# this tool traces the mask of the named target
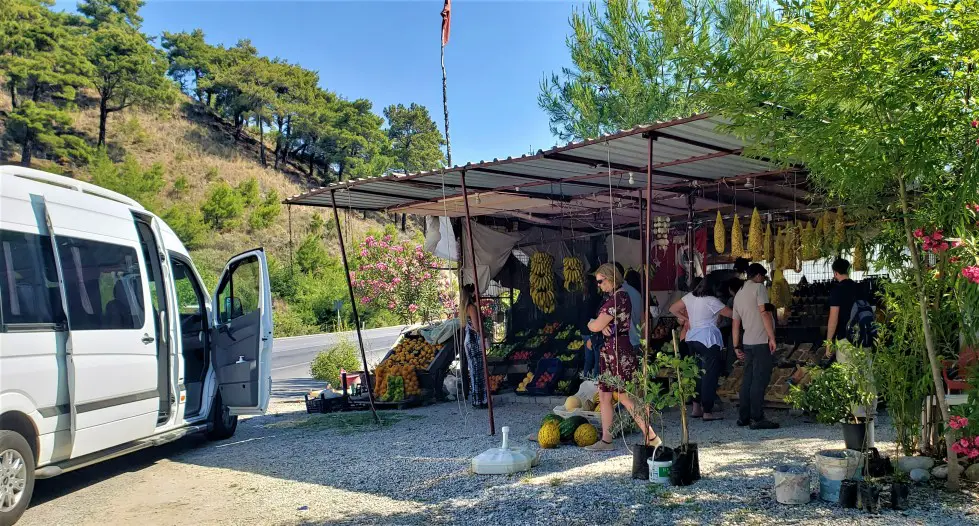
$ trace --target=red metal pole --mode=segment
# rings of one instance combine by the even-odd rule
[[[381,424],[374,405],[373,389],[371,385],[369,367],[366,357],[365,349],[361,332],[361,328],[355,295],[353,290],[348,261],[345,249],[342,230],[339,219],[335,197],[335,190],[331,190],[330,194],[333,207],[333,213],[339,242],[343,265],[347,283],[361,355],[364,367],[365,381],[367,387],[369,403],[376,424]]]
[[[466,231],[468,238],[469,250],[473,267],[473,281],[475,292],[476,307],[478,331],[480,341],[481,357],[483,364],[483,373],[486,390],[489,415],[490,435],[495,435],[495,427],[493,403],[489,387],[488,376],[488,369],[486,359],[486,343],[483,332],[483,327],[481,309],[481,301],[480,290],[474,246],[471,225],[471,218],[468,194],[466,187],[466,171],[462,170],[460,173],[461,184],[464,201],[465,211]]]

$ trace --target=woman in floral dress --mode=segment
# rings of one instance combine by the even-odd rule
[[[628,293],[622,289],[623,278],[613,264],[607,263],[600,266],[595,273],[597,283],[601,291],[609,295],[608,300],[602,305],[597,316],[588,323],[588,329],[596,334],[604,331],[607,337],[599,355],[600,371],[602,375],[615,375],[623,381],[631,381],[639,366],[637,353],[630,341],[629,333],[632,313]],[[654,447],[663,443],[650,426],[645,425],[649,415],[641,416],[636,413],[636,405],[630,397],[604,381],[599,381],[599,401],[602,424],[602,438],[588,449],[594,451],[606,451],[615,449],[611,428],[613,421],[613,394],[617,392],[619,401],[633,417],[646,440],[646,444]]]

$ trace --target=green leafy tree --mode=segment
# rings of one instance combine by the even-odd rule
[[[68,135],[73,120],[68,112],[75,100],[78,88],[88,86],[91,67],[84,54],[84,39],[80,29],[69,24],[67,15],[52,12],[48,8],[51,2],[34,0],[0,0],[0,71],[11,100],[12,110],[8,115],[5,139],[21,145],[21,164],[29,166],[36,151],[47,151],[60,158],[74,157],[84,159],[88,157],[88,149],[81,139]]]
[[[752,43],[752,60],[716,79],[705,101],[732,121],[732,128],[756,149],[781,160],[804,163],[810,170],[810,183],[836,197],[879,210],[897,218],[896,229],[905,246],[894,255],[910,267],[908,278],[917,291],[920,322],[931,377],[945,423],[950,417],[945,400],[934,314],[935,298],[929,297],[926,266],[920,245],[912,233],[918,225],[952,222],[967,210],[964,203],[933,197],[964,195],[958,190],[975,164],[976,135],[969,122],[979,116],[973,89],[976,82],[974,57],[979,46],[979,4],[975,1],[932,1],[812,0],[780,3],[779,18],[770,22],[760,43]],[[952,432],[945,435],[950,464],[957,464]],[[950,468],[948,488],[958,488],[958,471]]]
[[[252,212],[249,218],[249,225],[254,230],[262,230],[272,225],[281,213],[281,204],[279,194],[275,190],[271,190]]]
[[[135,105],[142,106],[165,104],[173,101],[174,91],[172,83],[166,79],[167,64],[164,54],[153,47],[145,35],[127,25],[105,24],[97,28],[92,35],[87,55],[94,68],[92,81],[99,94],[99,127],[98,146],[105,146],[108,115]]]
[[[255,206],[259,202],[260,196],[260,191],[259,184],[256,178],[250,177],[237,185],[236,189],[241,196],[244,206],[249,207]]]
[[[383,119],[372,112],[372,103],[364,98],[353,101],[341,101],[333,125],[329,127],[328,134],[322,141],[326,160],[338,180],[345,180],[351,177],[375,176],[390,168],[393,161],[390,141],[382,128]]]
[[[163,166],[158,163],[153,164],[149,169],[143,170],[134,156],[128,155],[121,164],[114,163],[104,151],[99,151],[88,168],[94,184],[123,194],[152,209],[158,193],[165,187],[164,172]]]
[[[200,207],[205,221],[212,227],[219,230],[234,227],[243,213],[244,203],[241,194],[225,182],[221,181],[213,185],[205,201]]]
[[[764,19],[755,14],[764,12],[768,3],[751,0],[651,0],[645,5],[635,0],[603,0],[591,2],[585,10],[575,11],[570,20],[572,31],[566,42],[574,65],[542,79],[539,103],[549,117],[552,133],[564,140],[578,140],[671,118],[686,116],[706,109],[704,101],[693,96],[709,87],[713,72],[734,66],[740,57],[733,55],[733,42],[742,42],[757,34]]]
[[[145,0],[82,0],[78,5],[78,11],[87,17],[93,25],[127,25],[138,30],[143,21],[138,12],[145,4]]]
[[[424,106],[413,103],[406,107],[401,104],[388,106],[384,111],[384,115],[388,122],[387,134],[392,143],[393,153],[397,165],[407,173],[436,168],[442,164],[444,158],[441,148],[445,143],[442,134]]]
[[[219,49],[206,43],[204,32],[200,29],[196,29],[189,33],[185,32],[175,33],[164,32],[161,42],[161,46],[167,53],[167,59],[169,63],[167,74],[180,85],[183,91],[193,94],[198,101],[210,105],[210,93],[203,88],[203,80],[211,75],[215,64],[215,60]]]
[[[333,136],[332,127],[336,120],[336,115],[340,101],[334,93],[321,89],[317,89],[312,96],[310,101],[292,122],[293,137],[301,144],[295,153],[299,155],[306,155],[309,169],[309,177],[313,180],[316,176],[316,163],[320,160],[325,161],[325,148],[328,144],[327,138]]]
[[[199,88],[205,91],[208,95],[208,104],[214,104],[222,116],[231,120],[235,128],[234,139],[238,142],[250,107],[240,88],[244,81],[240,73],[239,65],[257,58],[257,51],[248,39],[243,39],[231,48],[218,47],[214,53],[211,74],[199,80]]]

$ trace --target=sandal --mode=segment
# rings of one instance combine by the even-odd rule
[[[707,422],[712,421],[724,420],[724,416],[713,413],[704,413],[703,417],[703,421]]]
[[[586,446],[585,449],[591,451],[611,451],[615,449],[615,448],[612,442],[607,442],[603,440],[599,440],[599,441],[589,446]]]

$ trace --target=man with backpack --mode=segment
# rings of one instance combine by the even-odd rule
[[[845,340],[856,346],[872,349],[876,332],[873,310],[866,298],[862,297],[858,284],[849,278],[850,263],[844,259],[837,259],[832,266],[836,283],[829,296],[829,317],[827,331],[826,359],[832,358],[836,349],[835,342]],[[877,399],[868,407],[852,407],[854,417],[872,419],[876,412]],[[874,424],[868,426],[867,442],[869,447],[874,447]],[[840,363],[850,363],[854,358],[841,351],[836,357]],[[871,367],[867,367],[870,383],[874,383],[871,371]]]

